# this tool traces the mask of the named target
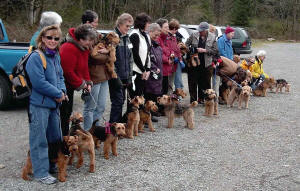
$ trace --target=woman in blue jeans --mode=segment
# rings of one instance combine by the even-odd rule
[[[62,141],[62,134],[60,126],[60,118],[59,107],[62,101],[66,99],[66,94],[65,96],[66,88],[64,82],[63,72],[60,63],[60,58],[58,48],[59,42],[61,38],[61,29],[56,25],[51,25],[53,26],[44,27],[37,38],[37,51],[33,52],[26,65],[26,70],[32,85],[32,93],[29,102],[29,138],[30,152],[34,177],[39,181],[46,184],[51,184],[56,182],[56,178],[52,177],[49,173],[50,168],[55,166],[51,162],[49,165],[48,148],[48,144],[54,143]],[[46,59],[46,68],[43,67],[42,57]]]

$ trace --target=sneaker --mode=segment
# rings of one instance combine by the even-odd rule
[[[152,123],[153,122],[158,122],[158,120],[155,116],[151,116]]]
[[[42,183],[45,184],[49,185],[52,184],[56,183],[57,181],[58,180],[54,177],[50,175],[47,176],[42,178],[38,178],[37,180]]]

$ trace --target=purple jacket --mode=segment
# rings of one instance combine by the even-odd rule
[[[163,77],[162,75],[163,71],[162,54],[162,49],[156,41],[152,41],[152,44],[150,52],[151,67],[150,70],[151,71],[149,79],[146,81],[145,90],[146,93],[149,93],[157,95],[161,95],[162,91],[162,83]],[[159,75],[158,73],[157,75],[158,79],[155,79],[153,75],[156,72],[158,68],[160,71]]]

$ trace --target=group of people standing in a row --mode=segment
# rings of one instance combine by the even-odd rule
[[[152,23],[150,16],[144,13],[138,14],[135,19],[128,13],[121,14],[117,19],[114,31],[120,37],[120,42],[116,48],[116,57],[115,68],[118,78],[113,80],[105,65],[109,58],[109,52],[105,47],[98,51],[100,56],[96,59],[91,57],[90,53],[93,48],[103,37],[96,30],[99,21],[97,13],[88,9],[82,16],[82,24],[75,28],[70,28],[64,39],[60,27],[62,19],[56,12],[44,12],[41,17],[39,30],[32,36],[31,45],[44,54],[48,67],[43,67],[39,52],[33,52],[25,66],[32,85],[32,93],[29,104],[29,118],[30,124],[29,141],[34,177],[43,183],[50,184],[57,180],[49,174],[56,171],[55,163],[49,163],[48,154],[48,144],[63,140],[62,136],[68,135],[69,127],[69,119],[73,110],[74,92],[84,90],[82,97],[84,101],[83,111],[84,121],[84,129],[89,130],[96,119],[101,119],[105,110],[108,94],[111,100],[110,123],[119,122],[122,117],[123,106],[127,98],[142,95],[148,100],[156,101],[158,96],[172,93],[174,88],[183,88],[182,75],[182,69],[186,66],[178,44],[183,37],[178,32],[180,25],[176,19],[168,20],[161,18]],[[231,42],[234,30],[228,27],[218,43],[214,34],[209,31],[209,23],[203,22],[199,25],[198,30],[187,39],[186,44],[190,50],[195,49],[201,63],[195,67],[188,67],[188,82],[191,101],[203,102],[204,98],[203,90],[211,88],[211,80],[214,69],[213,63],[220,53],[230,59],[233,58]],[[128,34],[133,25],[134,29]]]

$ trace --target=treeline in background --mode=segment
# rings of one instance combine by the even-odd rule
[[[123,12],[128,12],[134,16],[141,12],[146,12],[152,17],[153,21],[161,17],[169,19],[174,18],[178,19],[182,24],[198,24],[202,21],[206,21],[215,25],[229,25],[245,27],[249,32],[252,38],[265,38],[272,37],[278,39],[300,40],[300,0],[0,0],[0,17],[4,22],[11,40],[15,39],[18,41],[28,41],[35,30],[37,29],[41,13],[44,11],[55,11],[61,15],[63,19],[62,29],[65,33],[69,27],[74,27],[81,23],[81,15],[87,8],[95,11],[99,14],[100,29],[113,29],[116,18]]]

